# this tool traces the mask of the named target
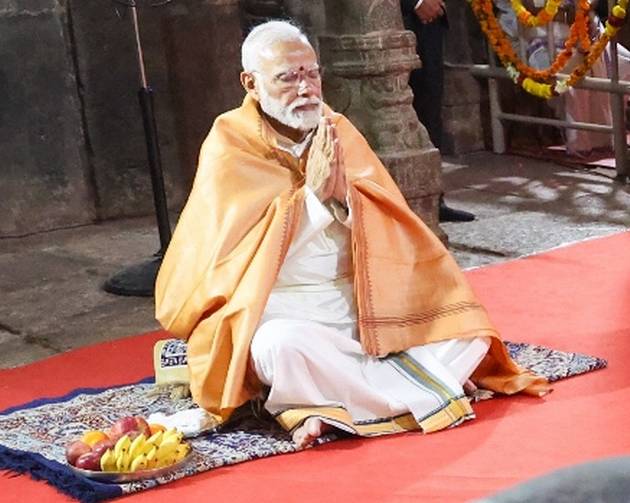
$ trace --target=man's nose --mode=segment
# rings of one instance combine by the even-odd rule
[[[299,96],[303,96],[307,97],[316,94],[317,90],[315,84],[311,82],[306,78],[304,76],[300,76],[300,79],[298,85],[297,91]]]

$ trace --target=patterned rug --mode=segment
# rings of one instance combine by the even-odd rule
[[[93,502],[112,498],[148,489],[191,475],[223,466],[298,450],[287,433],[269,416],[254,410],[252,406],[245,406],[236,412],[230,423],[221,429],[190,440],[194,451],[191,459],[180,468],[158,479],[121,484],[109,484],[96,482],[76,474],[65,463],[65,446],[87,429],[105,428],[121,416],[121,410],[126,414],[147,416],[155,411],[170,414],[193,406],[191,399],[171,400],[168,390],[157,393],[150,378],[137,383],[108,389],[78,389],[67,395],[52,399],[39,400],[3,411],[0,415],[0,469],[7,469],[20,473],[28,472],[33,478],[43,480],[80,501]],[[606,360],[581,354],[562,352],[534,345],[506,342],[510,355],[521,365],[553,381],[605,367]],[[318,444],[329,442],[337,438],[333,433],[320,438]]]

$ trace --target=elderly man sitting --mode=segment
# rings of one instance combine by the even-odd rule
[[[547,382],[515,365],[458,267],[441,243],[409,208],[399,190],[361,134],[346,118],[322,104],[321,77],[317,56],[304,34],[290,23],[274,21],[255,27],[243,43],[241,82],[247,94],[242,106],[218,117],[202,147],[195,182],[160,271],[156,289],[156,315],[169,332],[187,340],[191,392],[197,404],[222,422],[241,404],[268,391],[265,408],[290,432],[299,446],[307,446],[330,427],[365,436],[416,430],[431,432],[459,424],[475,416],[462,386],[471,379],[485,388],[506,393],[525,392],[539,396],[547,390]]]

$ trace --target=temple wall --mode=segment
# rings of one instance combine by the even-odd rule
[[[141,82],[130,10],[108,1],[80,0],[0,0],[0,96],[0,151],[5,166],[0,172],[0,236],[14,236],[122,217],[153,214],[153,203],[144,134],[137,94]],[[241,103],[243,92],[238,81],[242,28],[253,21],[280,14],[294,16],[305,27],[330,70],[325,79],[326,99],[356,122],[400,184],[412,207],[437,229],[435,215],[440,183],[439,153],[430,144],[423,126],[412,116],[406,75],[417,63],[409,33],[403,31],[397,0],[283,0],[176,0],[163,7],[149,7],[144,0],[139,0],[139,17],[147,79],[154,92],[154,103],[169,206],[176,210],[182,207],[193,179],[199,147],[217,115]],[[476,83],[458,71],[448,78],[445,108],[449,144],[456,153],[480,147],[478,123],[474,111],[479,99]],[[446,51],[453,59],[465,53],[465,46],[455,46]]]

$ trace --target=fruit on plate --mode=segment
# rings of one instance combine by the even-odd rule
[[[91,449],[92,451],[101,455],[108,449],[113,449],[115,442],[108,438],[107,439],[100,441],[93,445]]]
[[[84,433],[80,439],[69,444],[66,450],[66,457],[69,463],[77,467],[85,470],[111,472],[129,472],[166,467],[176,463],[185,457],[190,451],[190,445],[183,441],[183,434],[175,428],[168,429],[161,425],[157,424],[148,425],[144,418],[137,416],[125,416],[114,423],[110,429],[105,432],[98,430],[91,430]]]
[[[127,434],[118,440],[113,449],[106,450],[101,459],[101,470],[116,472],[133,472],[146,469],[152,469],[166,467],[178,462],[186,456],[190,450],[189,444],[183,441],[183,434],[176,429],[174,428],[164,431],[159,431],[148,438],[143,433],[132,440]]]
[[[95,444],[104,440],[108,440],[109,436],[105,432],[98,430],[89,430],[83,434],[80,440],[91,447],[93,447]]]
[[[148,436],[151,432],[148,424],[144,418],[140,416],[125,416],[116,421],[109,430],[108,433],[109,438],[116,441],[124,435],[128,435],[134,437],[142,433]]]
[[[165,432],[167,428],[164,426],[160,424],[154,423],[150,423],[149,426],[151,436],[159,431]]]
[[[87,453],[80,456],[76,461],[75,466],[82,469],[96,471],[100,470],[100,458],[101,456],[91,451]]]
[[[137,431],[144,434],[147,436],[151,435],[150,427],[147,421],[141,416],[135,416],[136,421],[137,425]]]
[[[68,445],[65,452],[67,461],[74,466],[76,464],[76,460],[82,455],[91,452],[91,447],[82,441],[80,440],[75,440]]]

